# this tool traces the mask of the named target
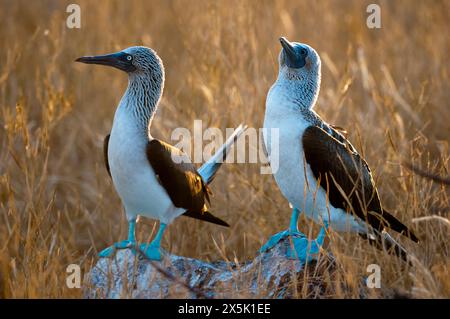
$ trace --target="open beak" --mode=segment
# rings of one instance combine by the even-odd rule
[[[80,57],[74,61],[89,64],[94,64],[110,66],[126,72],[132,72],[136,69],[134,65],[128,59],[127,61],[128,54],[121,52],[111,54],[95,56],[88,56]]]

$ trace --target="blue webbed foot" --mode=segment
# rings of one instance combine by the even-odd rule
[[[290,225],[289,229],[276,234],[271,237],[261,248],[259,252],[262,253],[267,251],[272,248],[279,242],[283,239],[289,236],[296,237],[302,237],[300,238],[306,237],[305,235],[298,231],[297,225],[297,221],[300,214],[300,212],[298,209],[294,208],[292,212],[291,218]]]
[[[261,247],[260,252],[261,253],[265,252],[272,248],[283,239],[287,237],[291,237],[292,243],[292,247],[289,247],[287,251],[287,258],[292,259],[299,260],[303,263],[307,263],[316,257],[323,243],[328,225],[326,221],[317,238],[311,241],[302,233],[298,231],[297,223],[300,212],[297,208],[293,208],[289,229],[276,234],[270,238],[268,242]]]
[[[120,242],[118,242],[107,248],[101,251],[98,255],[103,258],[107,258],[112,256],[116,250],[120,249],[124,249],[131,248],[133,252],[134,253],[135,253],[136,241],[124,240]]]
[[[283,239],[287,237],[291,236],[294,238],[302,237],[300,238],[307,237],[299,231],[285,230],[274,235],[260,248],[259,252],[262,253],[267,251],[274,247],[275,245]]]
[[[158,231],[153,241],[150,243],[141,244],[139,247],[140,248],[140,252],[150,260],[153,260],[160,261],[162,256],[161,241],[163,234],[167,225],[165,223],[161,223]]]
[[[155,245],[151,243],[150,244],[147,243],[139,245],[140,251],[147,259],[159,261],[162,259],[162,250],[160,246],[161,245]]]
[[[323,244],[326,233],[326,229],[328,229],[328,224],[325,222],[319,233],[316,239],[309,241],[307,237],[292,237],[292,246],[288,248],[287,255],[288,258],[297,260],[297,259],[303,263],[308,263],[315,259],[321,248]]]

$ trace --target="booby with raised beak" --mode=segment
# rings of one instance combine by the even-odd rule
[[[116,53],[99,56],[87,56],[79,58],[75,61],[90,64],[98,64],[114,67],[128,74],[128,86],[116,110],[111,133],[104,139],[104,155],[106,168],[112,179],[115,188],[123,204],[129,225],[128,239],[114,244],[100,252],[99,257],[110,257],[116,249],[130,248],[134,250],[136,246],[135,228],[138,215],[160,220],[160,224],[158,232],[152,242],[139,245],[140,251],[150,260],[161,260],[162,254],[160,246],[162,237],[167,225],[177,217],[183,215],[224,226],[228,224],[208,211],[209,191],[208,187],[236,139],[244,132],[245,128],[241,124],[210,159],[197,170],[186,153],[151,136],[150,129],[152,120],[162,95],[164,86],[164,69],[162,61],[153,49],[141,46],[135,46]]]
[[[384,248],[406,260],[407,251],[386,232],[386,227],[404,235],[418,243],[418,238],[399,220],[383,208],[369,167],[350,142],[332,126],[323,121],[313,109],[318,97],[321,79],[321,61],[317,52],[310,45],[289,41],[283,36],[280,40],[282,48],[278,58],[279,66],[278,78],[270,89],[267,96],[263,135],[268,156],[278,159],[278,169],[272,173],[282,193],[293,207],[290,229],[274,235],[260,251],[266,251],[284,237],[296,234],[301,236],[292,236],[294,249],[289,256],[304,261],[309,260],[308,256],[317,253],[323,242],[324,230],[329,226],[336,231],[357,233],[379,248]],[[297,228],[297,222],[300,212],[323,226],[316,242],[308,243]],[[271,135],[274,129],[279,130],[278,154],[272,154]]]

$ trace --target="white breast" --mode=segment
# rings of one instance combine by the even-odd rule
[[[309,166],[304,160],[304,156],[302,144],[302,136],[305,129],[310,125],[304,118],[296,105],[290,103],[283,88],[278,86],[273,86],[269,92],[266,102],[266,109],[263,134],[265,144],[269,157],[274,177],[282,193],[292,205],[309,217],[314,219],[317,223],[322,224],[322,220],[328,220],[331,227],[338,231],[356,231],[361,229],[361,225],[353,218],[340,209],[335,208],[328,204],[326,193],[317,183]],[[274,129],[278,129],[279,135],[279,141],[274,140]]]
[[[151,218],[158,219],[165,223],[169,223],[176,217],[184,213],[184,210],[174,207],[167,193],[157,180],[154,172],[147,159],[146,152],[146,146],[149,139],[137,125],[136,120],[131,113],[120,105],[116,112],[110,138],[108,149],[108,158],[112,177],[115,188],[119,195],[126,210],[127,216],[134,217],[138,215],[142,215]]]

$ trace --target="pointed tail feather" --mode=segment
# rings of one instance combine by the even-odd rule
[[[419,240],[418,237],[401,222],[395,217],[387,211],[383,209],[383,216],[382,214],[383,219],[387,222],[387,226],[393,230],[407,237],[418,244]]]
[[[389,233],[382,231],[381,233],[377,233],[372,235],[363,234],[359,234],[360,236],[369,241],[369,243],[378,249],[386,251],[390,254],[395,255],[410,264],[412,263],[408,259],[409,254],[406,249],[402,246],[389,235]]]
[[[242,133],[246,130],[247,126],[241,124],[233,133],[227,140],[211,158],[198,169],[198,172],[206,184],[210,184],[214,178],[217,171],[223,163],[225,161],[226,157],[232,146],[237,140]]]
[[[185,216],[190,217],[196,219],[197,219],[208,222],[226,227],[230,227],[228,223],[213,215],[209,212],[207,211],[201,213],[197,212],[190,211],[188,210],[182,215]]]

